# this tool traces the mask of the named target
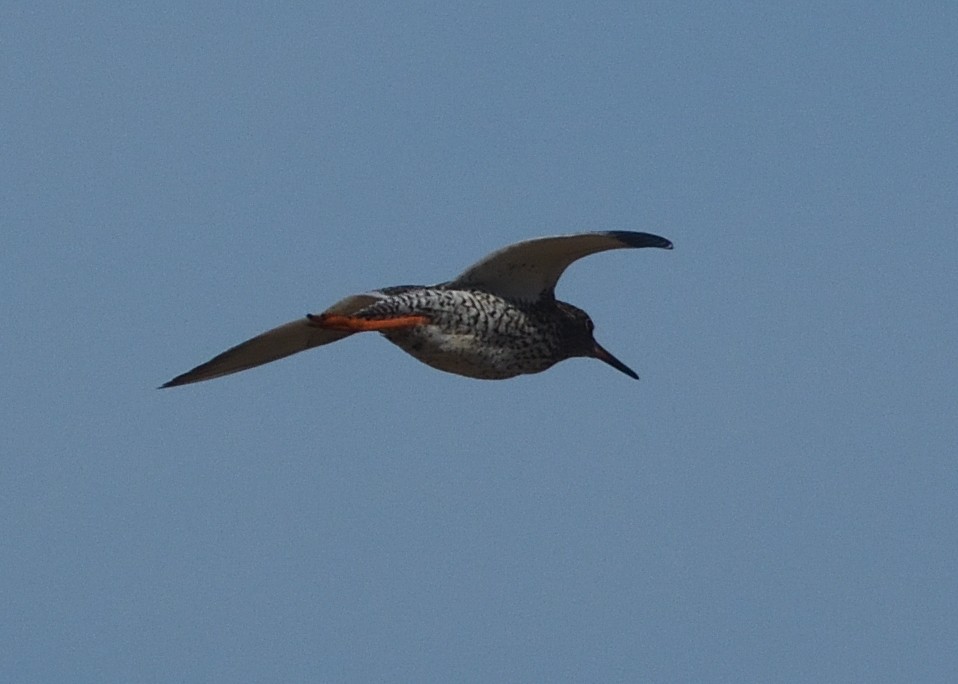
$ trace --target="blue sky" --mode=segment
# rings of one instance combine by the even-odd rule
[[[952,3],[380,3],[277,5],[173,2],[161,5],[12,3],[2,10],[0,132],[2,419],[0,673],[5,681],[953,681],[958,673],[958,362],[958,88],[958,11]],[[444,281],[494,248],[535,236],[605,229],[650,231],[671,238],[677,248],[597,254],[570,267],[557,294],[591,313],[599,341],[643,377],[638,383],[593,360],[566,361],[542,375],[485,383],[436,372],[370,334],[211,383],[157,392],[156,385],[255,333],[374,286]]]

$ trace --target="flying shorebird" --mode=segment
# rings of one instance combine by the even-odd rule
[[[394,286],[346,297],[319,314],[311,314],[261,334],[226,351],[162,385],[166,388],[207,380],[255,367],[309,349],[336,341],[358,332],[376,331],[414,357],[436,369],[478,379],[502,379],[543,371],[560,361],[575,357],[596,357],[636,380],[638,375],[593,340],[593,322],[584,311],[555,298],[554,287],[565,269],[573,262],[590,254],[613,249],[653,247],[671,249],[673,244],[665,238],[642,232],[610,231],[541,238],[515,243],[484,257],[453,280],[433,286]]]

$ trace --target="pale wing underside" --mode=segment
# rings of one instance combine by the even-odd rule
[[[550,298],[554,296],[554,287],[564,271],[572,262],[591,254],[612,249],[651,247],[671,249],[673,244],[666,239],[652,234],[637,232],[613,231],[540,238],[516,243],[492,253],[470,267],[447,285],[453,287],[471,287],[482,289],[505,298],[520,301],[535,301],[543,297]]]
[[[322,329],[309,324],[309,320],[305,317],[269,330],[218,355],[209,361],[194,368],[161,385],[166,388],[208,380],[262,365],[311,348],[331,343],[354,333]],[[381,299],[384,295],[375,292],[364,294],[352,295],[343,299],[327,309],[324,313],[351,314]]]

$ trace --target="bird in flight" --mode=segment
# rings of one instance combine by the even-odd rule
[[[638,375],[597,343],[593,336],[594,323],[583,310],[555,298],[554,288],[561,275],[572,262],[590,254],[615,249],[654,247],[672,250],[672,243],[663,237],[641,232],[611,231],[538,238],[515,243],[483,257],[453,280],[431,286],[392,286],[346,297],[319,314],[311,314],[265,332],[226,351],[161,385],[165,388],[205,381],[251,368],[312,348],[328,344],[359,332],[376,331],[415,358],[439,370],[479,379],[501,379],[544,371],[560,361],[575,357],[597,358],[636,380]]]

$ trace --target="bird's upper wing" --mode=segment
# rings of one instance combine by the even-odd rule
[[[455,287],[476,287],[510,299],[522,301],[534,301],[543,297],[550,298],[554,296],[554,287],[565,269],[576,260],[594,253],[614,249],[652,247],[671,249],[673,244],[665,238],[643,232],[611,231],[539,238],[513,244],[494,252],[471,266],[447,285]]]
[[[323,329],[309,324],[309,320],[304,317],[267,331],[220,354],[208,361],[176,377],[161,386],[165,388],[193,383],[215,378],[251,368],[315,347],[331,343],[353,333]],[[348,296],[327,309],[324,313],[351,314],[381,299],[385,295],[375,292]]]

